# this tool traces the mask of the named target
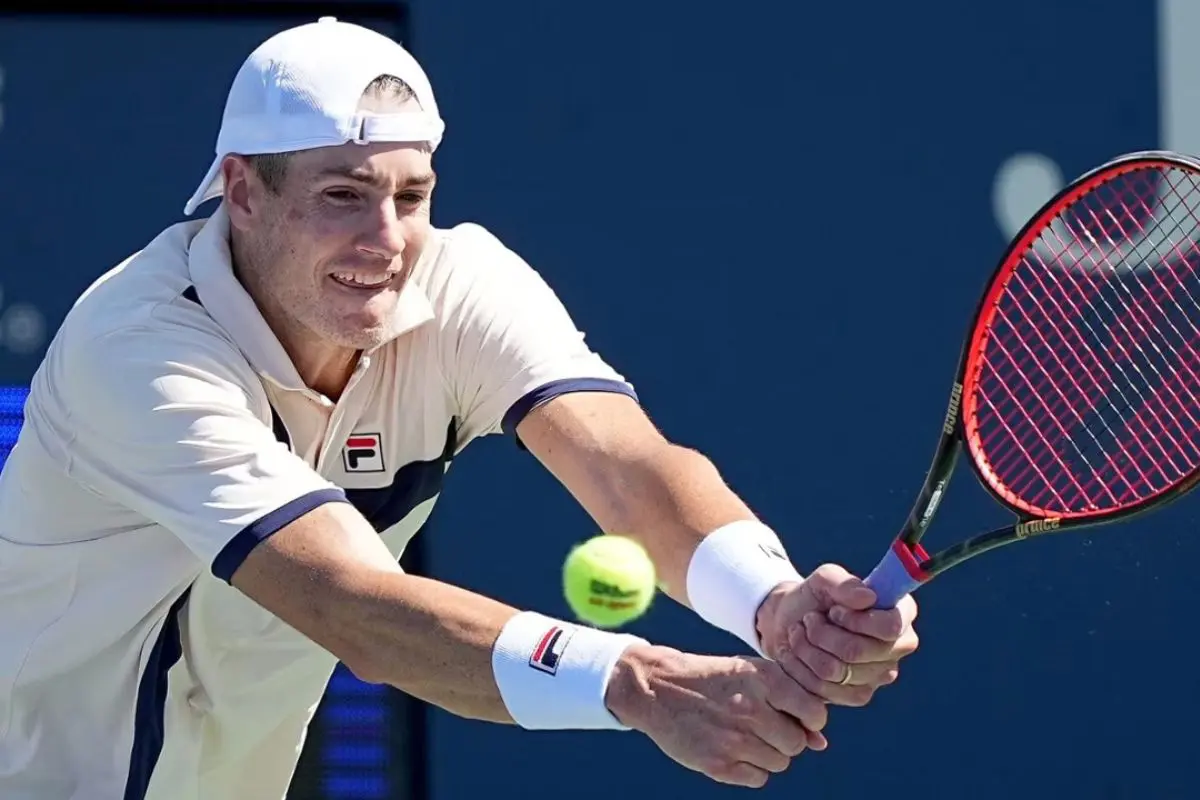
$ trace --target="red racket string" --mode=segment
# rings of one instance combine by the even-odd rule
[[[1162,472],[1161,464],[1174,462],[1173,451],[1184,449],[1183,441],[1175,435],[1183,426],[1174,412],[1176,408],[1186,409],[1181,400],[1181,392],[1190,395],[1191,377],[1187,370],[1179,372],[1176,379],[1166,379],[1177,368],[1168,361],[1166,375],[1155,363],[1148,350],[1153,350],[1161,359],[1164,350],[1150,337],[1148,349],[1141,344],[1150,334],[1140,320],[1135,326],[1123,321],[1109,327],[1119,329],[1118,339],[1138,338],[1133,347],[1121,346],[1121,359],[1130,369],[1122,368],[1120,362],[1116,366],[1125,379],[1125,389],[1115,404],[1123,411],[1133,406],[1131,396],[1136,395],[1143,408],[1140,418],[1127,426],[1141,435],[1140,439],[1127,437],[1119,443],[1129,445],[1124,461],[1133,468],[1117,471],[1128,490],[1135,492],[1139,487],[1137,482],[1131,480],[1131,474],[1136,471],[1141,484],[1148,485],[1151,477],[1147,471],[1139,468],[1140,457],[1147,456],[1150,467],[1157,467],[1161,477],[1169,481],[1176,477]],[[1100,469],[1088,460],[1083,450],[1091,444],[1097,445],[1095,449],[1102,450],[1097,436],[1090,426],[1085,426],[1091,441],[1071,442],[1074,455],[1082,460],[1088,471],[1097,477],[1082,495],[1088,495],[1095,488],[1107,489],[1103,482],[1107,472],[1108,482],[1112,482],[1114,459],[1110,456],[1100,463]],[[1033,405],[1033,414],[1029,415],[1029,427],[1040,433],[1045,433],[1044,414],[1037,415],[1038,408]],[[1048,431],[1051,436],[1041,436],[1047,446],[1050,438],[1061,439],[1065,430],[1061,424]],[[1162,453],[1149,453],[1145,443],[1149,441],[1157,441],[1165,446]],[[1147,397],[1150,388],[1143,392],[1143,386],[1155,381],[1159,383],[1158,394]],[[1087,411],[1095,406],[1094,398],[1089,398],[1081,410]],[[1026,498],[1036,503],[1044,503],[1044,497],[1037,496]],[[1009,477],[1009,483],[1015,485],[1022,476]],[[1107,420],[1101,415],[1100,422],[1110,430]],[[1055,499],[1060,505],[1066,501],[1059,494]],[[1113,376],[1113,370],[1104,370],[1105,376]],[[1121,421],[1128,417],[1121,412],[1118,417]],[[1116,380],[1116,387],[1121,389],[1121,380]],[[1155,397],[1166,402],[1155,403]],[[1138,425],[1148,419],[1150,424]],[[1044,417],[1034,421],[1034,415]],[[1081,487],[1076,479],[1076,490]],[[1077,499],[1082,493],[1076,492]]]
[[[1200,284],[1200,186],[1192,173],[1177,172],[1186,179],[1186,192],[1170,172],[1142,170],[1116,177],[1060,213],[1029,251],[1017,257],[996,304],[972,386],[978,394],[975,427],[981,464],[994,487],[1016,504],[1051,513],[1092,514],[1135,503],[1168,488],[1200,466]],[[1163,186],[1174,201],[1165,218],[1154,210],[1163,205]],[[1149,241],[1152,251],[1147,258],[1137,252]]]
[[[1066,330],[1060,328],[1055,332],[1060,335],[1059,345],[1069,348],[1073,366],[1083,366],[1084,372],[1080,375],[1074,375],[1057,359],[1052,346],[1042,337],[1040,343],[1047,353],[1059,361],[1060,375],[1044,375],[1049,381],[1041,381],[1033,387],[1039,392],[1044,392],[1046,383],[1055,383],[1063,374],[1070,379],[1072,391],[1059,391],[1051,403],[1051,411],[1057,414],[1073,404],[1077,404],[1079,395],[1088,398],[1088,405],[1095,403],[1100,388],[1111,381],[1111,376],[1104,375],[1104,381],[1097,377],[1097,371],[1103,371],[1103,363],[1089,345],[1087,339],[1079,334],[1078,328],[1073,326]],[[1054,295],[1053,288],[1048,288],[1041,278],[1039,269],[1029,273],[1050,301],[1056,305],[1055,314],[1067,319],[1073,315],[1083,316],[1077,302],[1087,302],[1089,291],[1078,292],[1078,301],[1069,293],[1063,294],[1063,299],[1070,307],[1069,313],[1063,309]],[[1025,292],[1032,295],[1035,291],[1025,282],[1021,272],[1014,272],[1011,280]],[[1060,241],[1061,247],[1057,248],[1056,261],[1060,261],[1069,247]],[[1025,257],[1039,258],[1037,250],[1031,250]],[[1082,237],[1074,236],[1073,241],[1081,241]],[[1086,250],[1082,255],[1087,256],[1092,254]],[[1100,246],[1097,241],[1093,250]],[[1034,325],[1031,330],[1039,331]],[[1092,339],[1099,338],[1093,334]]]
[[[1079,352],[1073,348],[1072,354],[1085,369],[1081,379],[1077,379],[1069,370],[1063,370],[1060,365],[1060,372],[1064,372],[1070,380],[1069,390],[1074,389],[1075,398],[1067,398],[1068,393],[1058,389],[1057,384],[1052,381],[1042,380],[1032,385],[1036,392],[1044,393],[1048,382],[1057,390],[1052,400],[1053,407],[1046,409],[1052,413],[1059,413],[1065,408],[1071,411],[1077,418],[1079,413],[1070,403],[1082,404],[1085,409],[1094,407],[1096,400],[1096,393],[1090,390],[1102,385],[1096,377],[1097,371],[1094,367],[1096,360],[1094,353],[1090,359],[1079,358]],[[1121,338],[1130,338],[1136,343],[1144,341],[1147,333],[1146,325],[1141,321],[1143,317],[1150,325],[1154,324],[1141,306],[1135,302],[1133,306],[1126,308],[1135,317],[1139,317],[1138,321],[1131,323],[1127,320],[1120,321],[1114,327],[1121,328],[1124,334]],[[1162,302],[1170,293],[1176,287],[1184,285],[1182,281],[1176,277],[1175,286],[1169,286],[1158,277],[1160,270],[1153,273],[1156,277],[1159,290],[1157,295],[1152,294],[1151,298],[1160,308]],[[1050,436],[1044,437],[1048,446],[1057,444],[1057,440],[1061,439],[1064,432],[1061,424],[1056,431],[1052,431]],[[1175,333],[1180,333],[1168,317],[1165,321],[1171,326]],[[1095,444],[1099,444],[1095,436],[1088,428],[1087,430]],[[1133,355],[1128,347],[1123,347],[1125,356]],[[1161,355],[1161,351],[1151,339],[1150,344]],[[1104,377],[1109,380],[1112,376],[1106,370],[1100,370],[1105,373]],[[1045,349],[1053,356],[1053,349],[1046,345]],[[1128,398],[1124,398],[1126,407],[1132,405]],[[1003,368],[997,369],[1006,380],[1009,376],[1003,375]],[[1070,347],[1069,337],[1064,337],[1064,342]],[[1169,383],[1167,387],[1168,392],[1175,391]],[[1096,288],[1096,282],[1092,281],[1089,288]],[[1026,348],[1036,359],[1038,354]],[[1105,354],[1106,358],[1112,359],[1111,352]],[[1089,386],[1080,386],[1081,380]],[[1010,357],[1016,367],[1021,367]],[[1019,281],[1019,273],[1013,276]],[[1082,453],[1075,447],[1078,454],[1082,457]],[[1188,422],[1194,424],[1194,419],[1189,419]],[[1043,364],[1043,374],[1047,372]],[[1044,337],[1039,337],[1044,342]],[[1086,340],[1082,343],[1086,346]],[[1118,391],[1121,386],[1117,385]],[[1137,388],[1135,383],[1133,389]],[[1110,458],[1108,464],[1112,463]],[[1037,330],[1036,326],[1033,330]]]

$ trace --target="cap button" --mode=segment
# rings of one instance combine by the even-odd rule
[[[323,23],[337,22],[337,18],[332,16],[319,17],[318,22]]]

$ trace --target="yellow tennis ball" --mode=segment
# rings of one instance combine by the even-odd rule
[[[599,628],[616,628],[641,616],[649,607],[656,592],[656,576],[654,564],[640,544],[633,539],[614,535],[599,535],[572,549],[564,563],[563,574],[564,593],[571,609],[581,621]]]

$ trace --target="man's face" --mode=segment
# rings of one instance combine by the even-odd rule
[[[233,183],[230,214],[246,264],[240,264],[240,276],[261,306],[268,320],[287,329],[281,336],[353,349],[368,349],[394,338],[397,299],[428,239],[430,231],[429,209],[434,180],[429,150],[415,146],[386,143],[366,145],[349,144],[300,152],[291,156],[279,194],[271,193],[251,171],[240,185]]]

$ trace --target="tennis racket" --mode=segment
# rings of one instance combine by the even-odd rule
[[[884,609],[952,567],[992,549],[1018,541],[1130,519],[1180,498],[1200,482],[1200,162],[1176,153],[1149,151],[1124,155],[1083,175],[1047,202],[1012,241],[984,290],[961,352],[933,462],[907,520],[886,555],[866,579]],[[992,496],[1016,516],[1010,524],[963,540],[931,555],[921,544],[964,449],[976,475]]]

